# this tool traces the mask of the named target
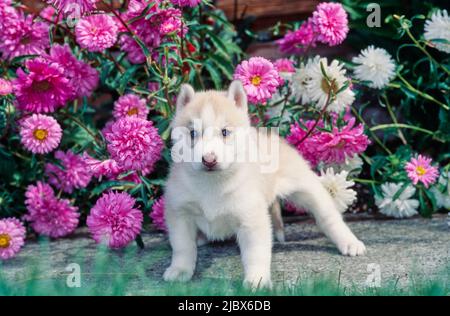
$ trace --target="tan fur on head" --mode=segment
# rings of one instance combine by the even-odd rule
[[[217,115],[225,116],[229,122],[227,123],[237,126],[250,126],[250,122],[248,116],[247,99],[244,90],[240,81],[233,81],[228,91],[214,91],[194,92],[193,88],[187,84],[183,84],[177,99],[177,105],[176,114],[172,124],[173,127],[188,126],[192,118],[196,118],[201,119],[202,111],[206,106],[210,106],[215,114]]]

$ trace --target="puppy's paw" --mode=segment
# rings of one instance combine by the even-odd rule
[[[284,243],[285,241],[285,235],[284,230],[276,230],[274,234],[275,234],[275,239],[280,243]]]
[[[342,255],[351,256],[360,256],[365,254],[366,250],[364,243],[359,240],[355,238],[351,238],[342,242],[338,245],[338,248],[342,254]]]
[[[163,279],[166,281],[172,282],[173,281],[185,282],[190,280],[192,278],[193,274],[193,270],[188,268],[171,266],[164,271]]]

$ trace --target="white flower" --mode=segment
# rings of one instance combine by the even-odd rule
[[[386,183],[381,185],[382,192],[383,198],[376,196],[375,199],[376,204],[380,210],[380,212],[386,215],[398,218],[410,217],[417,214],[417,209],[419,205],[419,201],[411,198],[415,193],[416,189],[412,185],[408,185],[405,189],[399,196],[396,200],[393,199],[396,194],[402,187],[404,183]]]
[[[347,209],[356,199],[356,192],[352,189],[349,188],[354,185],[353,181],[347,181],[348,172],[344,171],[335,174],[334,170],[332,168],[328,168],[325,172],[321,171],[320,180],[324,187],[325,187],[332,197],[336,206],[340,213],[344,213]]]
[[[311,99],[308,93],[308,89],[307,87],[308,83],[311,79],[311,75],[310,73],[312,65],[319,62],[320,57],[317,56],[316,58],[308,60],[307,64],[301,63],[299,68],[296,71],[292,77],[291,87],[292,93],[295,99],[295,100],[299,100],[300,104],[307,104],[311,102]]]
[[[346,76],[346,71],[343,67],[337,60],[333,60],[329,66],[328,63],[327,58],[320,58],[310,66],[309,72],[312,79],[307,84],[308,94],[312,101],[316,102],[316,107],[322,109],[326,104],[330,90],[334,93],[335,99],[329,105],[327,109],[329,111],[333,111],[339,113],[345,109],[348,106],[352,104],[355,98],[354,92],[348,87],[344,90],[336,94],[345,84],[349,80]],[[329,83],[322,73],[321,66],[322,64],[325,73],[329,79]]]
[[[386,86],[395,76],[395,69],[396,67],[394,61],[389,53],[385,49],[379,48],[374,48],[374,46],[370,46],[360,52],[358,56],[353,58],[353,63],[357,64],[354,70],[355,77],[360,80],[370,82],[369,87],[380,89]]]
[[[432,40],[441,39],[450,41],[450,18],[446,10],[438,10],[433,13],[430,20],[426,20],[425,25],[425,31],[424,36],[426,40],[432,42],[433,46],[437,49],[446,53],[450,53],[450,44],[441,42],[434,41]]]
[[[344,171],[348,172],[350,176],[354,177],[358,176],[361,172],[362,171],[363,161],[360,156],[355,154],[351,159],[347,157],[343,163],[341,164],[330,164],[326,165],[326,168],[333,168],[333,170],[337,173]],[[319,168],[320,170],[320,165]]]
[[[435,198],[437,206],[440,208],[443,208],[450,209],[450,173],[449,171],[446,175],[441,173],[441,175],[439,179],[438,184],[432,187],[431,190]],[[444,192],[441,192],[440,188],[438,187],[445,187],[445,188]]]

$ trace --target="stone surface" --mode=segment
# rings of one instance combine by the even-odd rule
[[[340,284],[359,287],[364,286],[371,267],[379,270],[382,282],[394,282],[400,286],[408,281],[410,274],[432,277],[440,273],[449,266],[450,252],[450,229],[447,225],[445,217],[439,216],[430,220],[418,218],[405,220],[374,220],[352,221],[348,224],[358,237],[365,242],[369,252],[364,256],[353,258],[341,256],[336,249],[318,230],[312,219],[286,225],[286,243],[274,243],[272,264],[273,278],[275,282],[293,282],[313,276],[324,276],[339,279]],[[37,278],[64,278],[67,273],[64,269],[71,263],[79,263],[86,283],[95,276],[107,276],[116,275],[131,276],[130,295],[148,289],[148,282],[142,281],[142,275],[151,280],[153,286],[158,287],[163,272],[170,262],[170,247],[164,234],[153,232],[144,234],[145,249],[140,250],[134,245],[120,251],[107,251],[103,253],[89,237],[87,232],[84,228],[69,238],[41,243],[29,241],[17,257],[3,263],[1,267],[3,276],[10,280],[21,282],[31,277],[30,267],[41,267]],[[194,279],[211,278],[223,278],[240,279],[242,275],[242,268],[239,255],[239,249],[234,241],[210,244],[199,248],[199,256],[197,269]],[[95,265],[101,259],[106,265]]]

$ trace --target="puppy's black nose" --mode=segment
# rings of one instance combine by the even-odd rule
[[[204,155],[203,154],[202,161],[203,165],[209,169],[210,169],[214,168],[217,164],[217,156],[213,153],[208,153]]]

